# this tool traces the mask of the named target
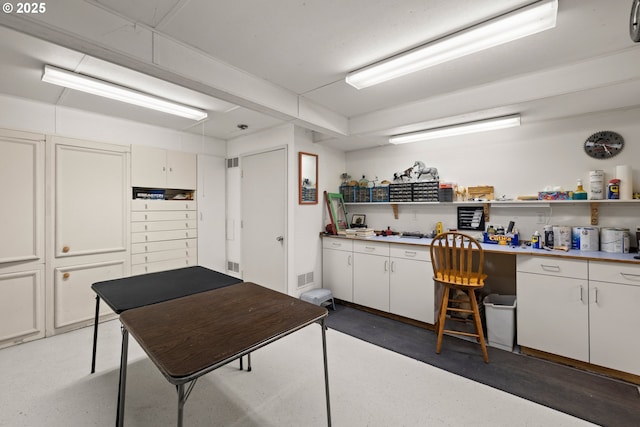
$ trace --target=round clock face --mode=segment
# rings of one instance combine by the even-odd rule
[[[615,132],[609,131],[600,131],[590,136],[584,143],[584,150],[591,157],[599,159],[605,159],[613,157],[623,149],[624,143],[622,136]]]

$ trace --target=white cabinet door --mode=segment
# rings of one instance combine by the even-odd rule
[[[637,337],[640,326],[640,318],[637,313],[640,302],[640,286],[590,281],[590,300],[589,315],[590,337],[590,363],[634,374],[640,376],[640,341]]]
[[[197,156],[194,154],[175,151],[167,151],[167,181],[166,188],[177,189],[195,189],[197,182]]]
[[[132,155],[131,162],[131,186],[136,187],[165,188],[166,184],[166,150],[162,149],[135,145],[131,145],[131,151]]]
[[[131,165],[131,186],[136,187],[164,188],[177,189],[195,189],[197,184],[197,156],[194,154],[143,146],[131,145],[132,158]]]
[[[4,243],[0,247],[0,263],[34,261],[44,262],[44,241],[43,237],[44,219],[44,136],[3,130],[0,134],[0,180],[3,184],[5,193],[2,208],[0,212],[0,234]]]
[[[432,324],[434,324],[434,284],[432,278],[432,269],[431,262],[401,258],[397,258],[391,257],[390,262],[390,302],[389,304],[390,312],[396,314]]]
[[[50,332],[62,332],[79,326],[92,324],[95,314],[95,303],[96,295],[91,288],[92,284],[101,281],[120,278],[125,276],[125,260],[117,261],[67,266],[54,269],[53,287],[54,297],[53,314],[52,325],[54,329]],[[112,317],[113,313],[106,304],[101,302],[100,312],[102,317]]]
[[[589,361],[589,332],[588,281],[584,279],[566,278],[517,271],[517,340],[519,345],[587,362]]]
[[[322,270],[323,288],[330,289],[335,298],[353,303],[353,252],[347,251],[330,249],[324,248],[323,253]]]
[[[353,291],[354,303],[388,312],[389,310],[389,281],[390,261],[387,248],[387,256],[371,255],[354,251],[353,258]]]
[[[54,174],[54,254],[55,258],[81,255],[110,253],[127,250],[128,198],[128,168],[126,147],[103,144],[69,145],[65,143],[55,143]]]
[[[0,349],[14,344],[44,337],[45,333],[44,320],[44,300],[43,277],[44,264],[40,264],[37,269],[0,274]]]

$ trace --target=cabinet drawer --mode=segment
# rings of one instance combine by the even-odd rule
[[[136,254],[153,252],[169,250],[176,249],[193,249],[197,248],[197,239],[185,239],[181,240],[173,240],[156,242],[140,243],[136,243],[132,244],[132,254]]]
[[[131,219],[133,222],[152,221],[184,220],[197,220],[197,215],[196,211],[134,211],[131,215]]]
[[[144,264],[132,265],[131,268],[131,275],[137,275],[155,272],[163,271],[197,265],[197,257],[191,257],[189,258],[184,258],[165,261],[162,261]]]
[[[349,240],[336,238],[323,238],[323,248],[330,249],[342,250],[347,251],[353,251],[353,240]]]
[[[429,247],[423,247],[411,245],[400,245],[390,244],[390,256],[396,258],[400,258],[417,260],[424,261],[430,261],[430,251]]]
[[[197,237],[197,229],[191,229],[189,230],[177,230],[165,231],[143,232],[132,233],[131,243],[137,243],[154,242],[166,240],[175,240],[195,238]]]
[[[137,222],[131,224],[131,231],[135,233],[137,232],[156,231],[178,230],[182,230],[195,229],[197,226],[197,222],[194,220],[181,220],[177,221],[159,221]]]
[[[197,210],[196,202],[192,200],[155,200],[133,199],[131,206],[132,211],[184,211]]]
[[[187,258],[193,257],[197,256],[197,249],[174,249],[176,250],[171,250],[132,255],[131,260],[132,265],[142,264],[147,263],[170,260],[174,259]]]
[[[385,256],[389,256],[389,243],[382,242],[360,241],[357,240],[353,242],[353,251],[360,253],[371,254]]]
[[[582,279],[587,279],[588,275],[588,265],[587,261],[567,259],[562,259],[554,257],[521,256],[520,254],[517,258],[517,271],[554,276],[567,277]]]
[[[611,262],[589,261],[589,280],[615,283],[640,286],[640,265],[635,265]]]

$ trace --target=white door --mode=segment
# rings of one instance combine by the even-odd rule
[[[255,283],[287,294],[285,259],[286,247],[286,215],[287,199],[286,195],[287,173],[286,151],[285,148],[242,157],[241,161],[242,173],[241,195],[242,223],[242,254],[241,267],[243,280]]]
[[[198,205],[198,264],[205,267],[221,272],[225,271],[226,248],[225,233],[225,216],[226,212],[225,203],[225,159],[207,155],[198,155],[198,163],[197,167],[198,173],[197,199]]]

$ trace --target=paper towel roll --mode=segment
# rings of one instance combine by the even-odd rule
[[[631,166],[627,165],[617,165],[616,168],[615,175],[617,179],[620,179],[620,200],[631,200],[633,192],[633,182],[632,171]]]

